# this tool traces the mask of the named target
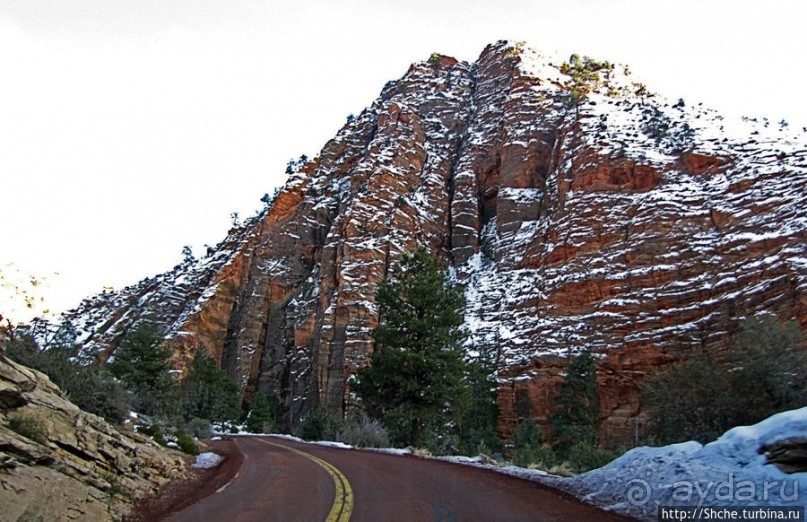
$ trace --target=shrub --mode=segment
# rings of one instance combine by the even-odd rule
[[[11,430],[24,437],[43,445],[48,444],[48,435],[46,425],[44,419],[40,414],[31,412],[16,412],[8,417],[8,426]]]
[[[381,448],[389,447],[389,437],[386,431],[382,425],[378,420],[371,419],[361,413],[350,416],[344,424],[339,439],[343,442],[350,445],[358,447]]]
[[[597,447],[587,442],[581,441],[571,447],[568,452],[566,459],[565,459],[578,474],[584,472],[601,467],[612,461],[617,455],[613,452]]]
[[[186,423],[185,428],[188,434],[198,439],[210,439],[213,433],[210,421],[206,419],[195,418]]]
[[[708,352],[699,352],[689,359],[675,365],[648,381],[642,389],[642,403],[649,414],[649,430],[658,443],[663,444],[693,439],[703,443],[712,440],[724,432],[727,422],[722,402],[726,399],[724,392],[727,386],[727,376]]]
[[[188,435],[184,430],[178,429],[173,433],[176,438],[176,442],[180,450],[185,453],[191,455],[197,455],[199,452],[199,448],[197,444],[190,435]]]
[[[803,347],[803,335],[798,322],[792,321],[781,324],[773,314],[765,314],[748,320],[743,323],[740,334],[729,350],[726,359],[726,368],[732,396],[738,399],[729,404],[732,424],[737,425],[754,424],[777,412],[804,406],[807,402],[807,352]]]
[[[167,442],[163,434],[161,429],[158,425],[154,424],[148,424],[144,425],[139,425],[136,430],[139,433],[141,433],[151,438],[155,442],[162,446],[166,446]]]
[[[129,410],[124,388],[104,370],[98,370],[91,366],[85,366],[80,363],[81,355],[77,345],[51,343],[47,349],[41,349],[28,335],[5,342],[6,353],[13,360],[44,373],[62,390],[67,398],[83,410],[103,417],[112,422],[122,422]],[[67,337],[63,341],[67,344],[71,338]]]
[[[768,314],[744,321],[740,334],[730,346],[723,365],[707,352],[700,352],[650,379],[642,388],[642,403],[649,416],[649,429],[656,442],[663,444],[693,439],[703,443],[713,440],[734,426],[757,423],[775,413],[803,406],[807,401],[807,353],[802,347],[802,332],[795,320],[781,325],[775,316]]]
[[[344,421],[338,413],[330,412],[323,408],[318,408],[311,411],[302,421],[296,430],[295,435],[305,440],[337,440],[342,429]]]
[[[513,439],[512,437],[513,453],[512,461],[517,465],[523,467],[528,467],[531,465],[540,465],[545,468],[549,467],[555,464],[557,460],[552,449],[543,444],[543,436],[540,429],[534,420],[525,420],[518,423]]]

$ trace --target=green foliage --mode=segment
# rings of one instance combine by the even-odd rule
[[[534,406],[530,398],[526,389],[521,388],[515,391],[514,412],[518,417],[523,418],[532,416],[534,413]]]
[[[295,431],[295,435],[305,440],[313,441],[324,440],[337,440],[343,428],[343,420],[341,416],[335,412],[331,412],[324,408],[318,408],[313,410],[304,418]]]
[[[191,455],[196,455],[200,452],[197,444],[190,435],[189,435],[184,431],[180,429],[176,429],[174,433],[174,437],[176,438],[176,442],[180,450],[185,453]]]
[[[570,76],[570,81],[566,84],[567,100],[568,106],[576,106],[586,100],[588,94],[602,86],[602,78],[600,74],[602,72],[609,74],[614,68],[613,64],[606,61],[598,61],[586,56],[582,58],[578,54],[573,54],[570,58],[568,63],[561,64],[560,72]]]
[[[176,381],[169,372],[173,369],[170,350],[160,346],[160,338],[150,326],[142,325],[124,339],[116,351],[114,360],[110,365],[110,370],[114,376],[121,380],[134,395],[136,408],[144,414],[168,417],[176,415],[178,404],[178,387]]]
[[[581,473],[604,466],[616,458],[618,454],[614,452],[597,447],[585,441],[580,441],[573,445],[568,451],[565,459],[576,473]]]
[[[728,375],[714,360],[710,353],[704,351],[697,353],[689,359],[675,365],[648,381],[642,389],[642,404],[649,414],[649,431],[657,443],[663,444],[688,440],[696,440],[704,443],[714,439],[724,432],[729,422],[722,402],[733,399],[725,393],[728,383]]]
[[[45,422],[40,414],[31,412],[22,411],[20,412],[15,412],[8,417],[8,428],[20,435],[43,445],[48,444],[48,436]]]
[[[121,496],[125,495],[126,491],[125,487],[122,483],[121,476],[118,472],[111,470],[104,474],[103,479],[108,485],[106,492],[110,499],[117,496]]]
[[[361,398],[366,411],[373,417],[382,420],[394,444],[421,447],[427,443],[435,442],[449,424],[458,425],[461,421],[468,403],[468,387],[466,381],[466,366],[461,348],[464,296],[462,289],[450,284],[447,270],[423,249],[418,249],[414,254],[407,254],[393,270],[390,278],[379,285],[376,296],[380,311],[380,323],[374,332],[375,348],[370,359],[370,366],[359,371],[351,387]]]
[[[573,445],[578,442],[584,442],[594,446],[596,442],[597,426],[599,411],[596,383],[596,363],[590,351],[586,350],[578,356],[574,357],[570,363],[559,394],[556,400],[556,410],[550,420],[555,450],[563,454]]]
[[[185,429],[188,434],[197,439],[205,440],[211,438],[213,434],[211,422],[207,419],[193,418],[185,424]]]
[[[547,469],[557,464],[557,459],[552,449],[543,444],[543,436],[540,429],[534,420],[524,420],[519,422],[513,437],[511,441],[513,454],[512,459],[515,464],[522,467],[537,466]]]
[[[441,57],[440,53],[434,52],[430,55],[428,62],[432,64],[439,64],[440,62]]]
[[[283,413],[283,408],[279,401],[274,395],[270,396],[257,391],[253,399],[252,407],[246,419],[246,428],[249,433],[269,433],[280,430],[280,423]]]
[[[214,422],[237,420],[240,415],[240,400],[238,386],[225,372],[218,368],[213,358],[209,356],[203,345],[197,352],[187,377],[181,387],[181,406],[182,414],[185,419],[197,418],[208,419]]]
[[[747,320],[743,325],[740,335],[727,354],[726,367],[733,396],[740,399],[732,410],[732,422],[736,425],[746,425],[758,422],[777,412],[807,406],[807,352],[804,348],[803,335],[799,323],[794,320],[784,324],[779,323],[778,318],[770,313]]]
[[[467,365],[466,380],[469,386],[468,403],[465,408],[465,413],[462,418],[459,445],[460,454],[473,455],[483,453],[500,452],[502,448],[502,442],[496,430],[499,413],[499,409],[496,400],[495,365],[488,353],[482,353],[478,359]]]
[[[650,379],[642,388],[642,403],[649,415],[649,432],[659,444],[693,439],[703,443],[713,440],[734,426],[753,424],[781,411],[802,407],[807,403],[807,354],[803,347],[803,334],[795,320],[782,325],[775,316],[768,314],[744,321],[740,334],[730,347],[722,365],[706,352],[700,352]]]
[[[344,422],[337,440],[344,443],[357,447],[376,448],[382,448],[389,447],[389,437],[386,431],[380,422],[376,419],[372,419],[361,413],[356,413],[348,417]]]
[[[47,338],[48,348],[42,350],[30,336],[18,336],[5,342],[4,348],[8,357],[22,364],[45,373],[65,394],[68,399],[85,411],[101,416],[112,422],[121,422],[129,411],[124,388],[103,368],[82,364],[80,351],[75,342],[75,330],[70,325],[63,324],[55,334]]]
[[[655,140],[658,146],[664,146],[676,152],[680,152],[692,147],[695,132],[689,124],[685,122],[675,122],[657,107],[652,107],[644,111],[647,119],[642,126],[642,131],[647,135]]]
[[[145,435],[149,437],[157,443],[162,446],[166,446],[167,442],[160,426],[156,424],[147,424],[138,426],[136,431]]]

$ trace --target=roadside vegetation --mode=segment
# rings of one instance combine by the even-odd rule
[[[6,328],[0,337],[3,352],[11,359],[46,374],[72,402],[84,410],[102,417],[116,425],[128,420],[138,432],[145,434],[161,445],[172,446],[190,454],[199,453],[195,439],[208,438],[212,435],[212,422],[238,422],[240,415],[240,401],[236,385],[228,375],[219,369],[203,347],[198,351],[185,380],[180,380],[174,374],[170,351],[161,345],[161,338],[151,325],[144,324],[132,331],[121,343],[112,360],[107,364],[87,356],[77,342],[75,328],[67,321],[52,332],[37,336],[45,341],[42,346],[36,342],[31,330]],[[12,429],[30,432],[37,425],[30,419],[15,419]]]
[[[807,352],[804,348],[804,336],[799,324],[793,321],[782,324],[773,314],[764,314],[743,321],[739,334],[724,354],[714,354],[707,351],[700,352],[649,380],[643,390],[642,402],[650,417],[650,434],[654,443],[663,444],[692,440],[704,443],[715,439],[732,427],[755,424],[779,412],[807,406]]]
[[[294,423],[294,434],[306,440],[332,440],[359,447],[407,447],[437,455],[477,455],[561,474],[575,474],[602,466],[622,453],[598,446],[599,415],[596,354],[584,348],[571,356],[549,417],[539,419],[525,390],[517,390],[513,403],[517,421],[513,436],[503,441],[497,429],[498,416],[495,347],[477,347],[470,358],[464,348],[463,316],[464,292],[441,261],[421,249],[404,256],[378,288],[379,324],[372,334],[376,345],[367,362],[348,382],[355,406],[344,413],[316,408]],[[288,430],[288,413],[279,397],[255,389],[248,398],[251,408],[244,416],[238,387],[229,375],[220,369],[203,345],[181,379],[159,334],[150,324],[142,324],[127,334],[109,362],[94,358],[80,349],[75,328],[67,322],[45,331],[5,326],[0,332],[0,353],[47,374],[75,404],[114,423],[131,422],[138,431],[158,442],[192,454],[199,452],[195,440],[211,438],[213,429],[275,434]],[[645,442],[661,444],[691,440],[709,442],[734,426],[754,424],[778,412],[807,405],[807,354],[801,327],[794,321],[782,324],[775,315],[761,315],[743,320],[732,342],[721,352],[700,351],[648,379],[642,390],[642,406],[649,422]],[[9,428],[35,439],[43,434],[41,418],[11,418]]]

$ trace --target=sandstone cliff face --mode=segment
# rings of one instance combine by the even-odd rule
[[[388,83],[377,100],[326,144],[319,155],[294,172],[272,205],[232,234],[206,258],[115,294],[91,298],[71,315],[85,326],[87,347],[107,354],[131,325],[146,319],[161,323],[181,367],[203,342],[239,383],[248,402],[256,389],[277,394],[288,408],[290,425],[318,404],[337,410],[351,400],[346,385],[351,373],[366,362],[377,317],[374,289],[402,253],[422,245],[445,257],[466,287],[469,351],[487,349],[499,355],[501,430],[508,434],[517,419],[514,407],[517,395],[530,397],[539,420],[548,414],[569,354],[590,347],[600,354],[599,381],[603,441],[608,444],[628,443],[641,426],[637,384],[661,367],[695,349],[724,347],[742,317],[764,310],[807,324],[807,150],[805,133],[762,120],[734,121],[699,106],[673,105],[633,82],[621,66],[605,70],[581,103],[570,100],[571,78],[561,64],[514,43],[498,42],[470,64],[444,57],[414,64],[400,80]]]
[[[183,473],[186,464],[179,454],[155,446],[142,436],[117,431],[100,418],[84,412],[64,398],[56,386],[45,375],[8,360],[0,356],[0,521],[17,521],[118,520],[131,506],[133,500],[153,491],[169,480]]]

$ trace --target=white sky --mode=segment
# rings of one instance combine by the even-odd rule
[[[38,287],[52,311],[68,308],[108,284],[117,288],[169,269],[180,260],[183,245],[192,245],[199,255],[204,243],[216,244],[228,230],[232,211],[248,216],[260,206],[260,197],[283,182],[286,161],[303,153],[313,157],[347,118],[370,104],[387,81],[399,78],[413,61],[425,59],[435,51],[472,62],[487,44],[500,39],[523,40],[536,49],[568,55],[575,52],[626,64],[652,89],[672,98],[698,102],[725,112],[789,120],[791,125],[807,126],[807,105],[804,98],[807,4],[805,0],[738,1],[432,0],[428,1],[180,0],[0,0],[0,269],[8,279],[30,273],[48,279],[48,288]],[[0,313],[23,319],[5,299],[0,288]]]

